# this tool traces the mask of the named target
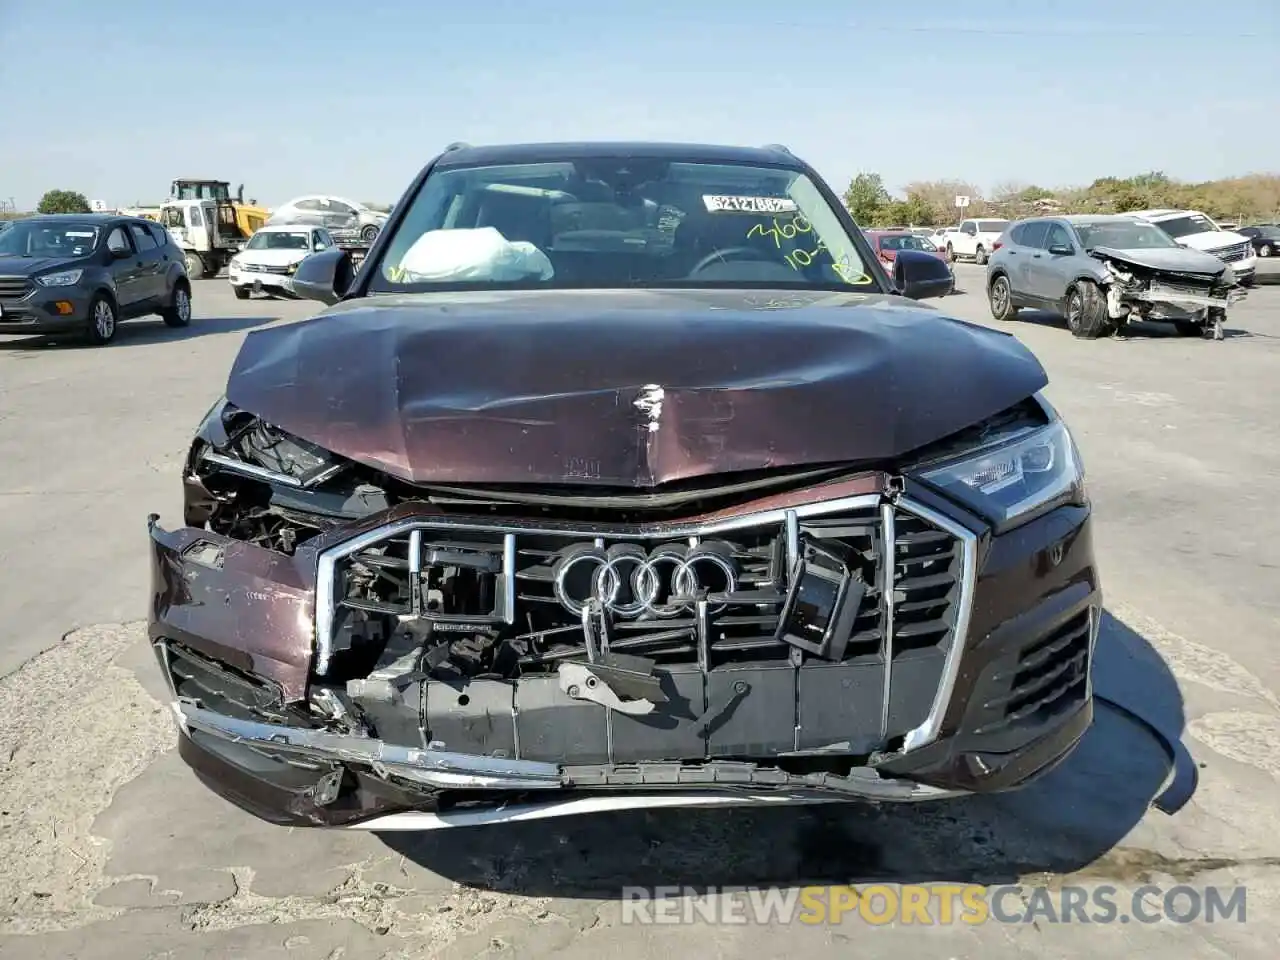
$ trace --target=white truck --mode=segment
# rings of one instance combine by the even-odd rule
[[[1190,210],[1164,209],[1132,211],[1128,215],[1155,225],[1182,246],[1212,254],[1228,264],[1234,272],[1237,280],[1243,287],[1252,287],[1255,282],[1257,259],[1251,239],[1247,236],[1226,229],[1202,212]]]
[[[994,244],[1009,226],[1009,220],[997,219],[974,218],[963,220],[958,227],[950,229],[945,234],[945,244],[942,248],[946,254],[948,261],[953,262],[959,259],[972,260],[981,266],[986,264],[994,248]]]
[[[233,207],[209,199],[197,200],[169,200],[160,207],[159,220],[183,250],[188,276],[193,279],[215,277],[243,247],[245,240],[236,223]]]

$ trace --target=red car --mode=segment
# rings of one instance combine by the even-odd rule
[[[946,257],[944,252],[938,250],[927,238],[902,230],[865,231],[868,240],[887,272],[892,276],[897,251],[902,249],[917,250],[929,253],[945,261]]]

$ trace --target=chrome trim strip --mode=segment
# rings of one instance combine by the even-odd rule
[[[894,599],[896,560],[896,542],[895,509],[893,502],[884,502],[881,507],[881,537],[885,553],[882,563],[884,609],[885,613],[882,652],[884,659],[884,670],[881,719],[881,739],[888,737],[892,688],[892,669],[894,650]]]
[[[508,759],[399,746],[376,739],[235,718],[199,707],[188,701],[178,700],[171,705],[184,733],[194,729],[237,742],[260,745],[264,749],[281,752],[294,752],[335,761],[367,764],[385,772],[438,788],[499,789],[560,789],[563,785],[559,766],[536,761]]]
[[[664,524],[620,525],[616,528],[593,525],[587,528],[577,524],[490,522],[452,517],[406,518],[371,530],[322,551],[317,558],[316,581],[316,652],[315,673],[325,675],[332,658],[332,627],[336,612],[333,578],[338,561],[382,540],[418,529],[472,530],[515,535],[523,533],[574,536],[599,539],[603,533],[611,539],[640,540],[667,537],[674,539],[709,535],[774,524],[785,526],[797,525],[800,518],[822,516],[843,511],[878,508],[881,494],[868,494],[786,508],[749,513],[701,524]]]
[[[961,660],[967,644],[968,629],[976,583],[976,572],[978,535],[947,517],[907,497],[901,497],[898,502],[899,508],[931,524],[957,538],[961,542],[962,567],[956,604],[956,618],[952,633],[952,643],[945,656],[943,672],[931,709],[924,722],[906,734],[901,752],[905,754],[926,746],[937,739],[944,717],[952,698]]]
[[[201,460],[216,464],[230,471],[258,479],[294,488],[300,489],[304,486],[300,480],[253,464],[246,463],[207,449],[202,455]]]

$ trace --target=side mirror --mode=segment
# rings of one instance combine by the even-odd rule
[[[1049,253],[1056,256],[1067,256],[1075,254],[1074,248],[1068,244],[1053,244],[1048,249]]]
[[[895,259],[893,273],[895,284],[900,292],[909,299],[920,300],[945,296],[952,292],[954,285],[954,278],[945,261],[930,253],[916,250],[900,250]]]
[[[110,256],[115,260],[122,260],[127,259],[132,255],[132,251],[126,247],[110,247],[109,250]]]
[[[355,271],[351,257],[346,251],[339,248],[331,248],[309,255],[302,260],[293,276],[293,291],[297,296],[329,305],[336,303],[345,296],[353,284]]]

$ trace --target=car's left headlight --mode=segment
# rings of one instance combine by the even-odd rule
[[[54,287],[73,286],[79,282],[83,273],[83,269],[73,269],[43,275],[36,277],[37,282],[44,286]]]
[[[1083,465],[1077,448],[1064,422],[1059,419],[1018,439],[928,467],[920,472],[921,478],[951,493],[1003,525],[1063,503],[1082,502],[1085,496]]]

